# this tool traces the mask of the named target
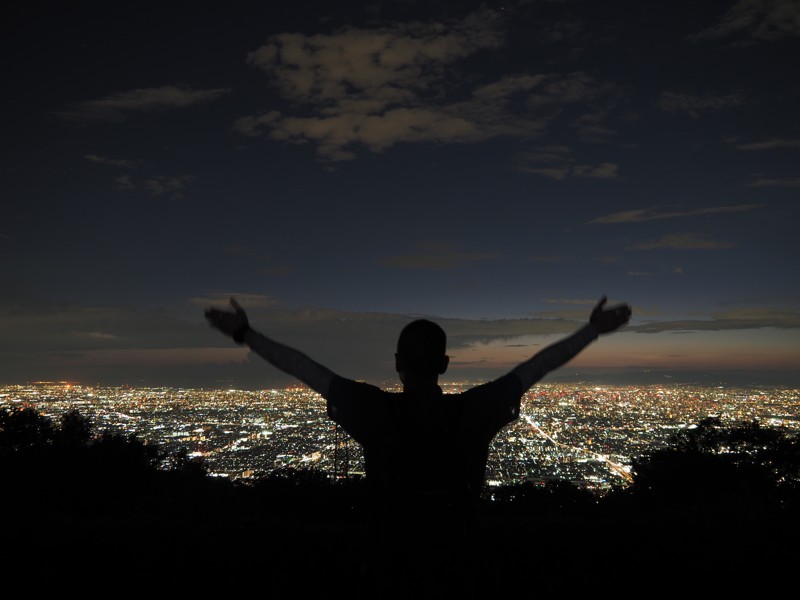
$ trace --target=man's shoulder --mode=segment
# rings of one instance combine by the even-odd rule
[[[497,379],[475,387],[461,393],[460,397],[462,416],[465,426],[482,440],[488,443],[501,428],[519,417],[520,402],[524,392],[521,381],[515,374],[509,373]]]
[[[372,397],[376,398],[383,397],[389,397],[395,394],[379,387],[366,382],[349,379],[340,376],[336,376],[332,379],[327,399],[330,400],[341,398],[351,398],[356,397],[361,398]]]
[[[504,396],[521,396],[524,391],[522,388],[522,383],[518,376],[512,371],[494,380],[478,385],[458,394],[465,399]]]

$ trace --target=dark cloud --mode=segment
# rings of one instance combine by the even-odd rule
[[[738,34],[742,34],[752,39],[766,41],[772,41],[788,37],[800,35],[800,4],[795,0],[739,0],[721,16],[717,22],[708,28],[689,36],[689,40],[697,42],[722,39]]]
[[[572,174],[577,177],[589,178],[610,179],[617,177],[618,165],[614,163],[603,163],[595,166],[591,165],[575,165],[572,169]]]
[[[702,113],[713,112],[723,109],[741,106],[746,103],[741,93],[734,93],[723,95],[700,95],[665,91],[661,93],[657,106],[663,110],[675,114],[684,114],[697,119]]]
[[[568,177],[607,179],[612,179],[617,177],[618,165],[614,163],[604,163],[597,165],[554,166],[548,167],[524,166],[517,169],[543,176],[560,181]]]
[[[591,310],[590,308],[572,309],[566,309],[547,311],[538,311],[529,313],[529,316],[533,318],[548,319],[564,319],[576,321],[588,321]]]
[[[180,175],[176,176],[156,176],[145,179],[142,184],[145,191],[149,194],[156,197],[166,195],[173,199],[179,199],[185,197],[184,191],[195,178],[190,175]]]
[[[125,159],[115,159],[99,155],[92,154],[88,154],[83,157],[92,162],[105,165],[129,169],[135,169],[139,166],[136,161]]]
[[[143,88],[111,94],[100,99],[77,103],[70,108],[59,113],[63,117],[71,120],[84,121],[96,121],[117,122],[124,121],[139,114],[161,112],[172,109],[182,108],[215,100],[230,91],[222,88],[203,90],[196,90],[173,86],[165,86],[157,88]]]
[[[655,208],[636,209],[618,212],[602,216],[587,222],[586,224],[610,224],[639,222],[657,220],[709,215],[714,214],[735,213],[760,208],[760,204],[749,204],[745,205],[722,206],[694,209],[665,211]]]
[[[575,164],[575,160],[571,155],[571,150],[566,146],[558,145],[536,147],[530,152],[520,154],[515,168],[520,171],[532,173],[560,181],[569,177],[608,179],[617,178],[618,165],[614,163],[602,163],[598,165]]]
[[[759,179],[749,184],[748,187],[800,187],[800,178],[793,178],[789,179]]]
[[[561,76],[546,76],[539,86],[535,86],[527,96],[526,103],[529,107],[535,109],[550,106],[558,106],[568,103],[585,103],[595,100],[613,90],[615,86],[609,83],[602,83],[592,76],[582,71],[578,71]]]
[[[235,298],[238,303],[245,309],[261,309],[273,307],[279,304],[275,298],[266,295],[237,292],[228,293],[218,292],[210,292],[202,296],[192,297],[190,301],[193,305],[205,308],[213,306],[230,309],[230,299]]]
[[[596,304],[597,300],[591,299],[556,299],[548,298],[544,300],[547,303],[556,304],[579,305],[592,305]]]
[[[198,345],[203,336],[198,332],[196,324],[163,311],[145,311],[122,306],[85,306],[70,304],[20,304],[0,306],[0,351],[6,352],[23,351],[73,351],[80,352],[97,349],[123,349],[172,348]]]
[[[274,265],[267,267],[262,271],[265,275],[276,276],[285,276],[290,274],[294,271],[292,267],[288,265]]]
[[[117,184],[117,186],[120,190],[127,191],[133,190],[136,187],[131,176],[129,175],[124,175],[113,178]]]
[[[706,237],[702,237],[692,234],[667,234],[658,239],[634,244],[628,247],[628,250],[642,251],[665,248],[675,250],[707,250],[731,248],[735,244],[710,239]]]
[[[500,254],[496,252],[483,252],[465,251],[459,244],[444,242],[422,242],[414,245],[410,253],[393,255],[380,260],[379,264],[395,268],[408,269],[449,269],[459,267],[471,262],[489,260],[498,258]]]
[[[560,181],[566,178],[570,173],[570,166],[539,166],[523,165],[517,167],[518,170],[539,175]]]
[[[567,258],[563,256],[529,256],[526,260],[530,262],[548,263],[559,262],[567,260]]]
[[[755,151],[788,148],[800,148],[800,139],[771,139],[758,142],[745,143],[736,145],[737,149]]]
[[[629,331],[639,333],[680,332],[693,331],[711,331],[757,329],[764,328],[795,329],[800,328],[800,313],[792,309],[756,308],[730,311],[715,314],[706,319],[690,320],[657,321],[636,325],[631,325],[625,328]]]

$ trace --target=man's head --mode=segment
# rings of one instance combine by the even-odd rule
[[[446,334],[440,326],[430,321],[422,319],[408,324],[401,332],[398,340],[396,356],[396,368],[403,382],[406,383],[406,377],[411,376],[417,379],[431,379],[435,382],[438,375],[446,371],[449,360],[445,353],[446,349]]]

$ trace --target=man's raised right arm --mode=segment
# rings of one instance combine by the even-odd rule
[[[277,342],[252,329],[243,308],[232,297],[231,302],[234,313],[213,308],[208,309],[205,314],[211,326],[216,328],[239,344],[246,344],[256,353],[277,368],[301,381],[325,398],[328,394],[332,382],[337,376],[332,371],[316,362],[300,351]]]
[[[523,389],[523,393],[548,373],[566,363],[578,354],[601,334],[614,331],[626,323],[631,317],[631,308],[625,304],[610,308],[605,308],[606,299],[605,295],[595,307],[591,315],[589,323],[570,336],[545,348],[530,359],[514,368],[512,372],[520,379]]]

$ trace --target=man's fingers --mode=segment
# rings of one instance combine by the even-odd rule
[[[600,312],[607,301],[607,296],[603,295],[596,305],[593,310],[593,313],[596,313]]]
[[[234,297],[230,297],[230,303],[238,315],[239,314],[244,313],[244,310],[239,304]]]

